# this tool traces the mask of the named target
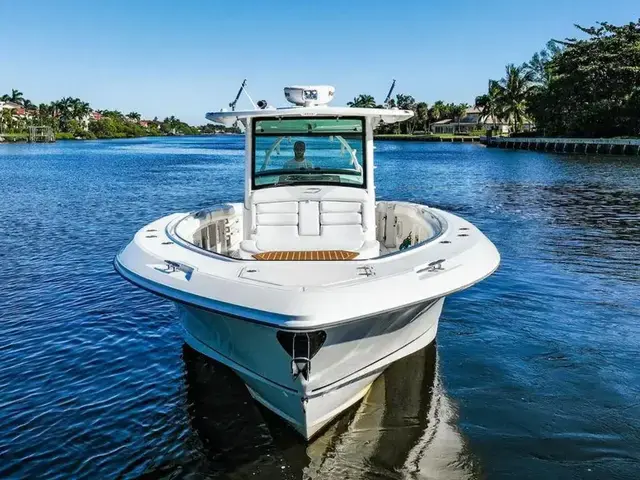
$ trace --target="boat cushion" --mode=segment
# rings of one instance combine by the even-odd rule
[[[299,212],[298,216],[299,234],[302,236],[315,236],[320,235],[320,225],[319,202],[315,201],[304,201],[299,203]]]
[[[298,213],[298,202],[294,201],[289,201],[287,202],[276,202],[260,203],[256,204],[256,211],[258,214],[265,213]]]
[[[322,213],[320,217],[320,221],[321,225],[362,225],[362,217],[360,213],[350,212],[345,212],[343,213]]]
[[[261,251],[290,249],[289,246],[298,242],[299,237],[298,232],[298,225],[292,225],[284,226],[280,225],[276,226],[272,225],[258,225],[256,229],[256,235],[255,239],[257,248]]]
[[[329,245],[331,249],[337,248],[338,245],[342,245],[341,249],[358,251],[364,242],[362,227],[359,225],[322,225],[320,237],[324,240],[324,244]]]
[[[297,213],[258,213],[256,217],[256,222],[258,226],[264,225],[279,226],[289,226],[298,224],[298,218],[299,218]]]
[[[256,246],[259,251],[288,250],[324,250],[341,249],[358,251],[363,243],[362,227],[358,225],[322,225],[320,235],[299,235],[297,226],[271,226],[263,225],[257,227]]]
[[[362,205],[360,202],[342,201],[322,201],[320,209],[321,213],[346,212],[353,212],[358,213],[362,211]]]

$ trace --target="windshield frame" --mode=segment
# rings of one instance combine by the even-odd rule
[[[362,184],[344,183],[338,183],[331,181],[313,181],[297,183],[289,185],[279,185],[278,183],[262,185],[256,185],[256,137],[284,137],[296,135],[302,137],[322,137],[337,136],[342,134],[355,135],[354,133],[345,131],[340,133],[332,132],[331,133],[315,132],[300,134],[274,133],[276,132],[260,133],[256,134],[256,127],[258,122],[265,120],[269,121],[278,120],[284,120],[299,117],[289,116],[279,116],[274,116],[254,118],[251,124],[251,133],[252,137],[251,146],[251,190],[257,190],[267,188],[290,186],[324,185],[351,188],[367,189],[367,176],[366,171],[368,159],[367,150],[366,127],[365,117],[359,116],[337,116],[325,115],[301,116],[301,118],[339,120],[358,120],[361,124],[361,133],[355,133],[357,136],[361,136],[362,142],[362,164],[361,166]],[[312,171],[301,175],[317,173],[322,173]],[[291,171],[291,173],[300,174],[300,172]]]

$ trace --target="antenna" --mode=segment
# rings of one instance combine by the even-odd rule
[[[394,78],[391,86],[385,99],[383,103],[385,105],[387,105],[390,99],[395,86],[396,81]]]
[[[234,100],[230,103],[229,102],[229,107],[231,107],[232,111],[235,111],[235,107],[240,96],[246,84],[246,79],[244,79],[238,92]]]
[[[232,111],[235,111],[235,108],[241,94],[244,91],[247,96],[252,104],[254,108],[257,108],[251,97],[249,95],[245,87],[248,80],[244,79],[238,92],[235,98],[229,105],[230,108],[231,106]]]

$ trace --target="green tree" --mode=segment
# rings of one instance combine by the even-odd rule
[[[376,103],[374,97],[370,95],[362,94],[352,100],[346,104],[351,107],[362,108],[376,108]]]
[[[394,104],[398,109],[405,110],[410,110],[414,112],[414,116],[408,120],[394,124],[396,128],[396,133],[401,133],[403,129],[405,134],[412,134],[415,129],[417,122],[415,114],[417,106],[417,104],[414,97],[410,95],[400,93],[396,95]]]
[[[70,114],[71,118],[76,121],[82,123],[92,110],[88,102],[84,102],[77,98],[75,98],[70,100],[69,104]]]
[[[24,100],[24,97],[22,92],[16,89],[12,89],[12,92],[10,97],[9,100],[15,103],[22,105]]]
[[[445,104],[441,100],[437,100],[429,110],[429,119],[430,123],[436,122],[441,120],[444,118],[445,110]]]
[[[620,136],[636,136],[640,134],[640,20],[618,27],[603,21],[594,27],[575,26],[582,32],[587,34],[587,38],[579,40],[569,38],[559,44],[563,47],[549,62],[549,83],[543,88],[533,89],[529,101],[529,110],[539,127],[548,135],[563,135],[597,137]]]
[[[416,106],[416,120],[417,122],[425,133],[429,131],[429,110],[427,102],[418,102]]]
[[[110,117],[105,117],[100,120],[89,123],[89,130],[98,138],[116,138],[122,136],[120,133],[118,128],[114,119]]]
[[[503,118],[507,118],[513,127],[513,131],[519,131],[523,125],[527,108],[527,101],[533,81],[533,73],[527,69],[525,65],[517,66],[513,64],[506,65],[506,74],[504,78],[499,81],[499,103]]]
[[[8,131],[12,128],[13,120],[13,116],[10,109],[2,109],[0,112],[0,131],[4,133]]]
[[[534,53],[531,60],[525,64],[525,69],[531,72],[531,81],[536,84],[544,87],[548,86],[551,79],[551,70],[550,66],[551,62],[562,50],[562,48],[556,41],[550,40],[547,44],[547,46],[539,52]]]
[[[489,121],[493,121],[492,130],[495,125],[495,123],[502,120],[503,114],[501,110],[500,100],[501,90],[499,83],[495,80],[489,80],[488,93],[476,97],[475,102],[475,107],[481,111],[478,121],[480,123],[488,123]]]
[[[467,111],[469,107],[467,103],[460,103],[462,104],[454,105],[451,109],[451,114],[453,115],[454,119],[457,124],[457,129],[460,133],[460,123],[462,119],[466,116]]]

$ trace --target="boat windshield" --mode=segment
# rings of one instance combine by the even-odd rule
[[[318,184],[337,184],[354,187],[365,187],[364,162],[364,123],[362,118],[314,118],[274,119],[261,119],[255,121],[253,129],[253,166],[252,185],[254,189],[276,186]]]

